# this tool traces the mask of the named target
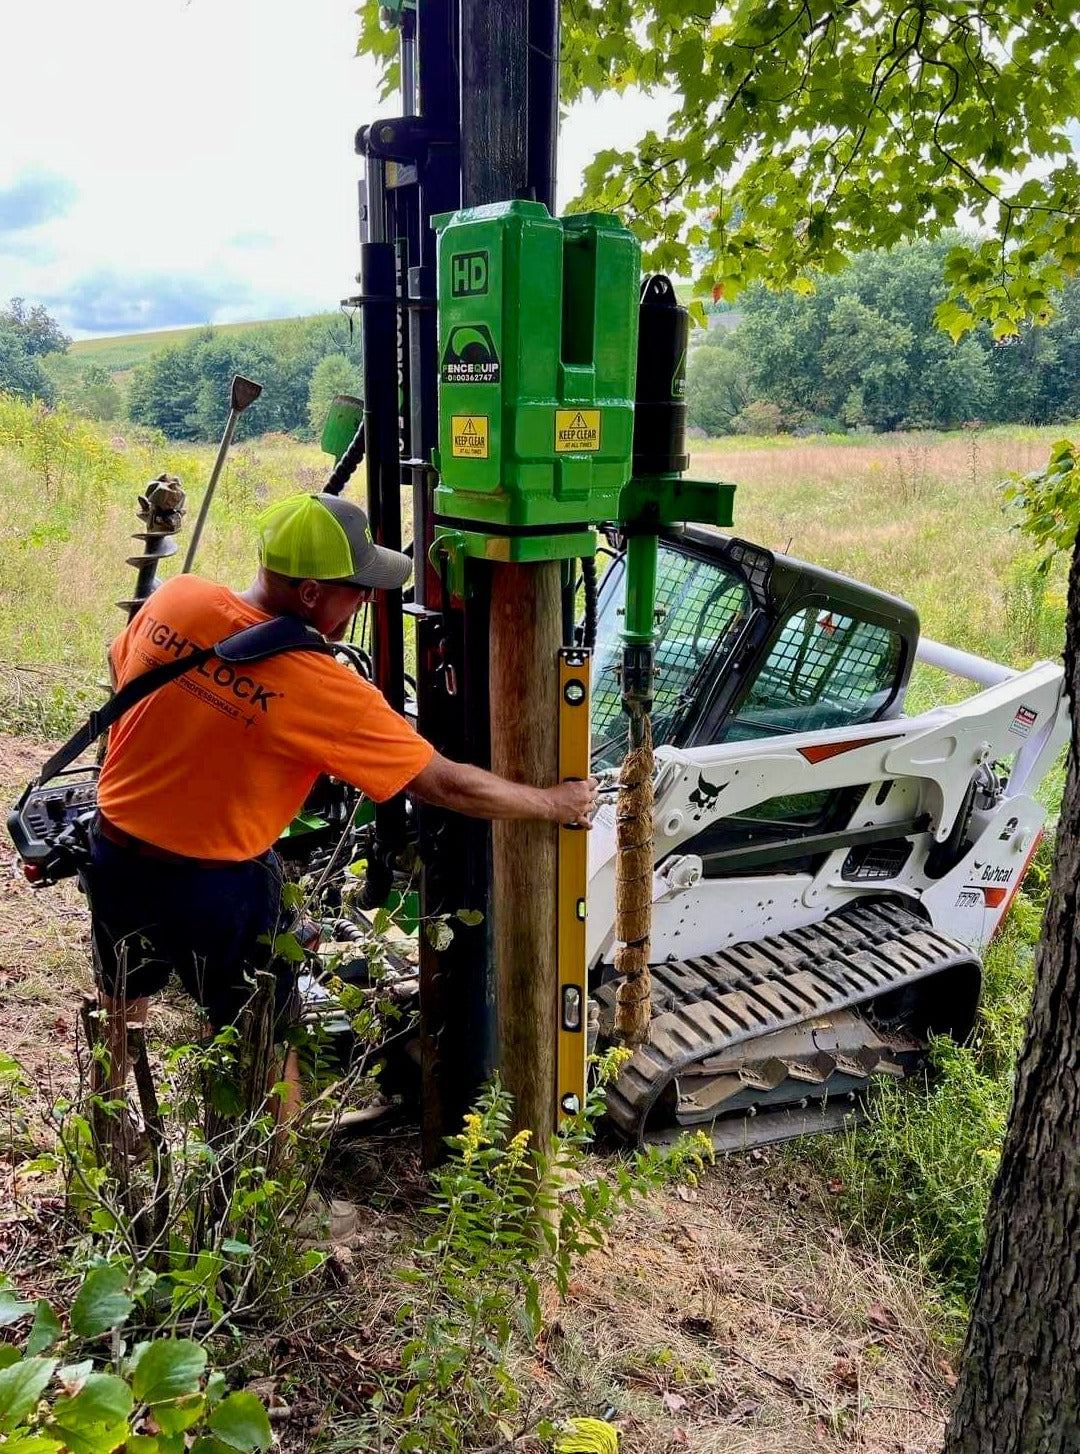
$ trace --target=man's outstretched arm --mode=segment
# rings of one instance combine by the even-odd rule
[[[467,816],[490,819],[536,819],[589,828],[589,816],[597,804],[597,780],[572,781],[545,788],[516,783],[473,765],[454,762],[435,752],[430,762],[408,785],[408,790],[435,806],[452,809]]]

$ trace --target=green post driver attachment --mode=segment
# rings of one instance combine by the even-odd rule
[[[323,488],[324,493],[340,495],[365,455],[364,400],[348,395],[336,395],[331,402],[320,440],[321,449],[334,457],[336,463]]]

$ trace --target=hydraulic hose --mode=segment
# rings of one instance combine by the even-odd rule
[[[598,597],[597,580],[597,571],[595,558],[582,558],[581,562],[584,593],[584,617],[582,646],[587,649],[591,649],[595,646],[597,629],[597,601]]]
[[[322,492],[334,495],[340,495],[358,466],[365,458],[365,434],[363,418],[361,420],[352,439],[330,474]]]

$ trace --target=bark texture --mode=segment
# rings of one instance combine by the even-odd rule
[[[492,824],[492,934],[499,1043],[497,1067],[515,1102],[515,1129],[530,1128],[536,1140],[546,1139],[556,1127],[557,959],[557,824],[532,820],[509,820]],[[517,782],[549,787],[558,781],[558,701],[557,653],[561,640],[561,573],[558,561],[535,564],[504,564],[494,567],[492,584],[490,656],[491,764],[494,771]]]
[[[1077,884],[1080,861],[1080,778],[1078,774],[1078,715],[1074,706],[1068,771],[1048,910],[1036,961],[1034,997],[1026,1041],[1018,1066],[1016,1092],[988,1217],[986,1245],[944,1454],[1075,1454],[1080,1448],[1080,955],[1078,951]],[[1068,697],[1075,705],[1080,685],[1080,546],[1071,568],[1065,665]]]

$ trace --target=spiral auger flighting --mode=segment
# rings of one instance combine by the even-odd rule
[[[176,554],[179,547],[174,537],[181,527],[186,505],[185,491],[176,476],[163,474],[148,484],[145,494],[138,496],[138,516],[145,528],[131,537],[143,543],[143,554],[128,556],[127,563],[138,571],[132,597],[116,602],[120,608],[126,610],[129,621],[157,587],[157,569],[160,563]]]

